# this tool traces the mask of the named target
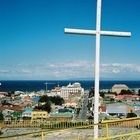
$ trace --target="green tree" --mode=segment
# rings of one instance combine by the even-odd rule
[[[27,117],[25,116],[21,118],[24,120],[31,120],[31,117]]]
[[[89,98],[93,97],[95,92],[93,86],[89,91]]]
[[[50,102],[55,104],[56,105],[62,105],[64,103],[64,99],[62,97],[58,96],[55,96],[51,97],[53,96],[49,97],[47,95],[43,95],[42,97],[41,95],[39,102]]]
[[[138,96],[140,96],[140,88],[138,91]]]
[[[110,98],[110,101],[113,102],[116,100],[114,98]]]
[[[40,110],[47,111],[49,114],[51,111],[51,104],[48,102],[47,101],[44,105],[36,106],[35,109]]]
[[[49,114],[51,111],[51,103],[54,103],[56,105],[62,105],[64,103],[64,99],[59,96],[56,96],[50,97],[46,95],[42,95],[44,96],[41,96],[39,101],[40,103],[45,102],[45,104],[44,105],[40,105],[34,108],[37,109],[47,111]]]
[[[130,90],[121,90],[120,96],[121,95],[125,95],[128,94],[126,95],[130,94],[129,95],[134,93]]]
[[[1,111],[0,114],[0,121],[3,121],[4,119],[4,117]]]
[[[127,118],[137,117],[137,115],[136,114],[132,112],[133,113],[128,113],[127,116]]]
[[[64,103],[64,99],[62,97],[58,96],[53,96],[55,97],[49,97],[49,100],[56,105],[62,105]]]
[[[48,102],[49,101],[49,97],[46,95],[44,95],[40,97],[39,102]]]
[[[105,96],[105,92],[100,92],[100,95],[103,99]]]

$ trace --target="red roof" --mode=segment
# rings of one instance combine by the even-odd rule
[[[104,106],[100,106],[99,108],[100,112],[106,112],[106,107]]]
[[[24,107],[16,106],[8,107],[0,106],[0,111],[7,110],[5,109],[17,111],[22,111],[22,108]]]
[[[136,95],[118,95],[114,98],[122,99],[127,98],[138,98],[140,96]]]
[[[20,107],[25,107],[29,104],[21,104]]]
[[[7,95],[9,93],[5,92],[0,92],[0,94]]]
[[[22,99],[25,101],[30,101],[31,100],[30,96],[27,96]]]

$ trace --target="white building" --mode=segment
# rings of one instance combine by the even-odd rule
[[[116,92],[118,95],[121,91],[122,90],[128,90],[129,89],[127,85],[123,84],[115,84],[112,88],[112,92]]]
[[[82,96],[84,93],[84,88],[81,87],[80,83],[77,82],[73,84],[69,83],[67,86],[57,87],[56,88],[51,90],[52,91],[46,94],[49,96],[59,96],[67,100],[69,99],[71,93],[78,94],[80,93]]]
[[[60,96],[65,99],[69,99],[70,92],[71,93],[76,93],[74,94],[79,93],[84,94],[84,88],[81,87],[80,83],[77,82],[73,84],[69,83],[67,86],[63,86],[60,90],[59,96]]]

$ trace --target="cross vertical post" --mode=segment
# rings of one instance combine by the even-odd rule
[[[98,120],[99,114],[98,116],[99,110],[99,87],[100,71],[100,38],[101,34],[103,36],[108,36],[125,37],[129,37],[131,36],[131,32],[124,32],[108,31],[101,31],[101,6],[102,0],[97,0],[97,10],[96,19],[97,17],[96,22],[96,30],[91,30],[75,29],[65,28],[64,31],[66,33],[73,34],[90,35],[96,35],[96,44],[95,65],[95,94],[93,99],[95,100],[93,100],[94,106],[94,111],[93,109],[94,117],[94,124],[98,124]],[[98,125],[95,125],[94,128],[94,139],[97,139],[98,137]]]
[[[101,17],[101,0],[98,0],[97,3],[97,12],[96,19],[97,17],[96,24],[96,48],[95,63],[95,94],[93,100],[94,98],[94,112],[93,110],[94,116],[94,124],[97,124],[98,122],[99,105],[99,79],[100,75],[99,77],[100,71],[100,33]],[[98,125],[95,125],[94,128],[94,138],[98,138]]]

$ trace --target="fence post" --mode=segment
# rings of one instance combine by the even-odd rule
[[[80,140],[80,134],[78,134],[77,140]]]
[[[108,139],[109,135],[108,123],[106,123],[106,136]]]
[[[78,133],[77,140],[80,140],[80,134],[78,130]]]
[[[41,135],[41,140],[44,140],[44,135],[42,130]]]
[[[132,140],[134,140],[134,134],[132,134]],[[132,128],[132,133],[134,133],[134,128]]]

